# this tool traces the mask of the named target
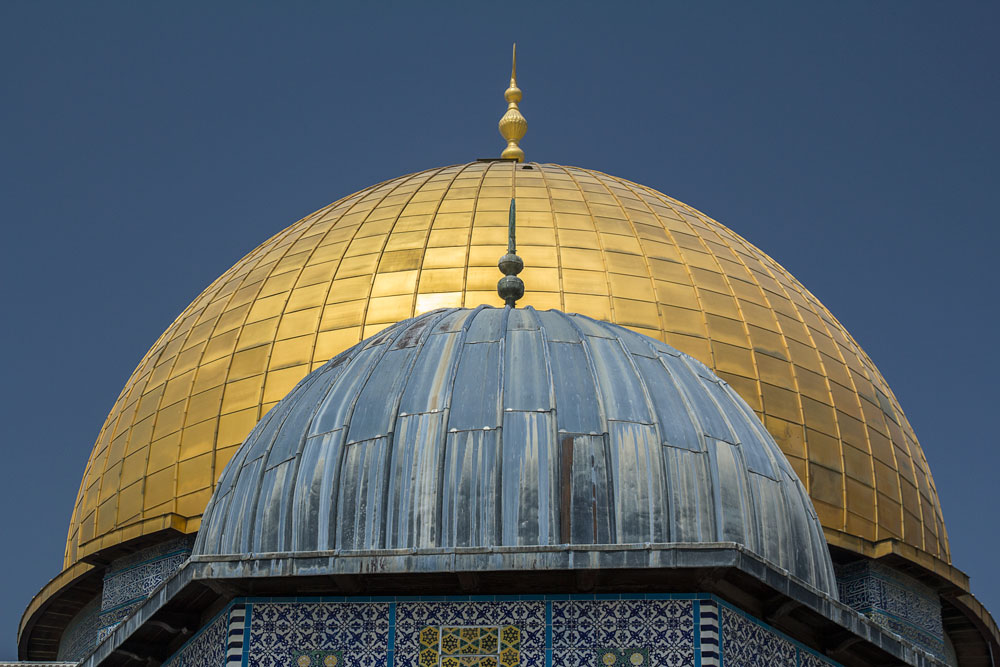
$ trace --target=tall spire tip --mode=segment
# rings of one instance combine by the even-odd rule
[[[499,131],[508,144],[501,154],[501,159],[508,159],[520,162],[524,162],[524,152],[518,144],[525,134],[527,129],[527,122],[519,109],[518,104],[522,98],[522,93],[516,82],[516,43],[514,43],[512,54],[512,67],[510,85],[503,95],[508,104],[508,109],[499,122]]]

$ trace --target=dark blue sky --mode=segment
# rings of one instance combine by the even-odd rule
[[[0,396],[3,533],[0,559],[0,659],[14,657],[16,624],[30,597],[59,570],[73,501],[96,433],[135,364],[169,323],[205,286],[254,246],[307,213],[377,181],[425,168],[498,155],[503,145],[496,129],[509,73],[510,41],[517,39],[528,159],[584,166],[647,184],[700,209],[746,237],[789,269],[846,325],[887,377],[921,440],[942,499],[955,565],[972,575],[973,590],[995,614],[1000,613],[997,408],[997,287],[1000,9],[996,2],[962,3],[606,3],[588,8],[568,3],[435,4],[433,8],[332,3],[47,3],[0,2],[0,188],[3,220],[0,345],[6,353]]]

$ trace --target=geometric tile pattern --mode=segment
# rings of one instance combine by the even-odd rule
[[[494,667],[545,667],[545,602],[541,600],[479,601],[418,601],[397,603],[395,613],[395,662],[399,665],[419,665],[423,667],[460,667],[475,665]],[[440,650],[432,649],[436,639]]]
[[[693,600],[679,600],[617,599],[613,600],[572,600],[552,602],[552,632],[553,664],[562,667],[580,667],[598,664],[598,658],[607,656],[609,650],[630,651],[629,656],[641,648],[649,651],[645,654],[653,664],[674,667],[695,666]]]
[[[342,664],[343,651],[293,651],[291,657],[293,667],[337,667]]]
[[[792,643],[738,612],[723,607],[722,614],[722,628],[723,640],[722,644],[723,662],[727,667],[797,667],[798,651]]]
[[[173,574],[190,555],[194,540],[192,536],[183,536],[134,553],[113,562],[104,575],[101,599],[101,608],[97,632],[98,642],[110,634],[119,623],[126,618],[147,598],[148,594]]]
[[[834,667],[838,665],[709,595],[648,595],[562,596],[527,596],[340,598],[254,598],[237,600],[163,665],[167,667],[411,667],[719,667]]]
[[[361,667],[387,667],[389,639],[389,605],[382,603],[253,603],[249,605],[249,641],[247,649],[248,663],[257,667],[284,667],[291,664],[293,652],[333,652],[344,664]]]
[[[226,640],[228,629],[229,610],[221,614],[199,634],[194,637],[178,654],[176,667],[221,667],[225,665],[226,647]]]
[[[112,562],[105,573],[102,592],[102,612],[122,604],[146,595],[166,578],[170,576],[190,553],[194,542],[193,536],[184,536],[139,551]]]
[[[650,663],[649,652],[648,648],[633,647],[625,649],[597,649],[597,663],[598,667],[647,667]]]
[[[826,660],[816,655],[802,651],[800,654],[800,660],[799,667],[828,667],[837,664]]]
[[[427,626],[419,632],[420,648],[418,663],[420,667],[518,667],[520,660],[520,631],[517,626]]]
[[[905,575],[874,561],[859,561],[837,568],[838,590],[841,601],[888,630],[904,638],[943,660],[946,654],[939,596],[932,589]]]

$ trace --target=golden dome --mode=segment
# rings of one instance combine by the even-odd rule
[[[288,227],[247,255],[200,294],[155,343],[126,384],[101,431],[87,465],[70,526],[64,565],[135,537],[168,527],[194,533],[222,468],[259,418],[309,371],[358,341],[397,321],[440,307],[503,305],[496,293],[497,261],[507,243],[507,214],[515,175],[519,254],[524,258],[525,297],[517,305],[577,312],[623,325],[666,342],[708,364],[754,408],[808,488],[830,543],[871,555],[891,549],[932,569],[950,570],[948,545],[936,490],[921,447],[889,387],[865,353],[823,305],[775,261],[718,222],[655,190],[595,171],[545,164],[496,161],[444,167],[394,179],[346,197]]]

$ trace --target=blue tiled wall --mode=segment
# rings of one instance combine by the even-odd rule
[[[234,667],[293,667],[295,652],[312,651],[336,652],[345,667],[393,667],[422,665],[419,658],[419,632],[428,627],[466,626],[489,627],[516,626],[520,631],[519,667],[600,667],[597,655],[610,649],[635,649],[648,659],[649,667],[824,667],[838,664],[815,653],[764,624],[709,595],[525,596],[260,598],[239,599],[166,663],[166,667],[206,667],[213,664]]]
[[[103,639],[143,601],[153,589],[172,575],[190,554],[193,544],[194,536],[186,536],[157,545],[117,560],[110,566],[104,578],[97,632],[97,640]]]
[[[837,568],[838,590],[841,601],[885,628],[929,652],[942,660],[947,660],[939,596],[930,588],[913,579],[877,562],[861,561]]]

